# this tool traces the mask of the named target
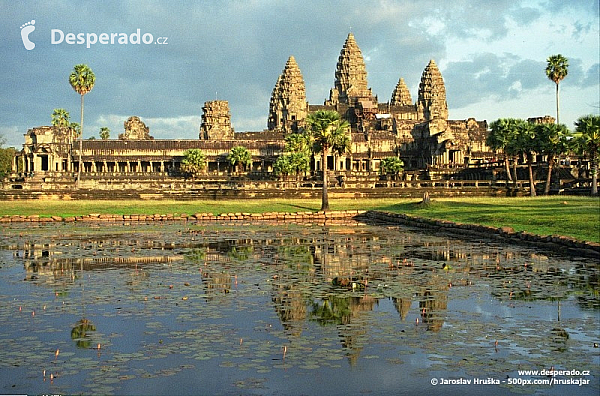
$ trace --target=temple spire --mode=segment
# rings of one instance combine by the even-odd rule
[[[308,108],[306,97],[305,85],[302,74],[298,66],[294,57],[290,56],[287,61],[283,71],[276,83],[271,96],[268,123],[268,130],[280,130],[286,133],[294,132],[301,126],[307,114]]]
[[[395,106],[409,106],[413,105],[411,96],[407,86],[403,78],[400,78],[394,90],[390,101],[390,105]]]
[[[203,111],[199,137],[200,140],[224,140],[233,139],[234,135],[234,130],[231,124],[231,116],[229,108],[228,101],[218,100],[204,102]]]
[[[422,75],[419,87],[419,92],[417,104],[417,109],[420,117],[428,121],[435,120],[448,120],[448,110],[445,86],[442,76],[434,60],[430,60]]]
[[[356,42],[353,34],[349,33],[339,56],[335,74],[334,88],[330,90],[330,97],[326,104],[331,105],[336,105],[339,103],[352,105],[352,98],[372,98],[372,91],[368,88],[366,66],[361,51]]]

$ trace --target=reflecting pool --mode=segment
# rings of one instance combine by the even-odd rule
[[[502,245],[494,241],[450,238],[392,225],[352,223],[335,225],[249,223],[228,224],[175,222],[155,224],[4,224],[0,239],[0,394],[107,394],[314,395],[510,394],[597,395],[600,390],[600,310],[599,263],[594,259],[562,256],[524,247]],[[553,377],[540,370],[558,370]]]

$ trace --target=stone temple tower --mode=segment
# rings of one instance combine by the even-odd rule
[[[204,103],[203,109],[202,122],[200,127],[199,140],[224,140],[233,139],[234,135],[234,131],[231,125],[231,117],[227,101],[222,101],[217,100],[213,101],[209,101]]]
[[[373,95],[367,84],[367,73],[363,57],[360,49],[358,46],[352,33],[349,33],[347,38],[341,51],[339,56],[335,74],[334,88],[330,89],[330,98],[324,104],[336,106],[339,103],[354,106],[357,98],[363,98],[372,99]]]
[[[306,92],[303,77],[294,57],[290,56],[281,75],[279,77],[273,90],[270,102],[268,125],[268,130],[280,130],[287,134],[296,131],[302,126],[308,111],[308,103],[306,99]]]
[[[411,96],[408,88],[403,78],[400,79],[396,86],[394,90],[390,101],[390,105],[395,106],[411,106],[413,105]]]
[[[444,82],[441,74],[435,62],[431,59],[422,75],[418,93],[417,110],[420,118],[429,121],[448,121],[448,107],[446,97],[446,92]]]

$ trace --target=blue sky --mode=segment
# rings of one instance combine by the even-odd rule
[[[1,0],[0,31],[3,39],[0,45],[0,133],[9,145],[21,147],[26,129],[49,124],[53,108],[67,108],[75,122],[79,121],[79,97],[67,83],[74,64],[87,63],[96,74],[96,86],[85,98],[85,138],[98,135],[100,127],[108,126],[113,138],[123,131],[123,122],[131,115],[141,116],[155,138],[197,139],[204,102],[216,98],[229,101],[235,131],[260,131],[266,128],[270,94],[289,56],[294,55],[304,77],[310,104],[322,104],[333,85],[337,59],[348,32],[353,33],[366,61],[369,85],[382,103],[388,101],[399,78],[403,76],[415,101],[422,71],[430,59],[436,60],[446,83],[450,119],[474,118],[491,121],[503,117],[555,116],[555,86],[545,75],[546,57],[559,53],[569,59],[569,75],[561,84],[561,121],[571,128],[578,116],[600,112],[599,59],[599,9],[597,0],[471,0],[324,1],[238,0],[203,1],[27,1]],[[166,44],[116,44],[93,44],[52,44],[52,29],[67,33],[97,34],[124,34],[128,36],[140,29],[140,36],[167,37]],[[28,51],[23,44],[21,26],[35,19],[35,29],[28,36],[35,48]]]

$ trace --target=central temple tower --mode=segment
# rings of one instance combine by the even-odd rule
[[[366,67],[364,61],[360,48],[358,46],[352,33],[349,33],[339,56],[335,74],[334,88],[330,89],[330,95],[329,100],[325,102],[326,105],[333,106],[340,104],[344,104],[352,106],[356,104],[357,99],[361,98],[366,99],[373,100],[373,96],[370,88],[368,88]]]
[[[438,123],[437,129],[442,130],[446,129],[446,122],[448,119],[448,109],[445,86],[442,76],[434,60],[430,60],[422,75],[419,87],[417,106],[417,110],[420,118],[431,123]]]

